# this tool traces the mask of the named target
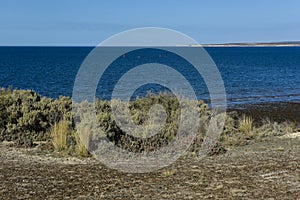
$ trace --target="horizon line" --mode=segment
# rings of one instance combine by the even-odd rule
[[[295,40],[291,41],[283,41],[263,42],[234,42],[218,43],[214,43],[194,44],[180,44],[173,46],[176,47],[186,47],[190,46],[193,47],[200,46],[206,47],[231,46],[261,46],[265,45],[274,46],[278,45],[278,46],[282,45],[283,46],[289,46],[287,45],[294,46],[300,46],[300,40]],[[49,45],[0,45],[0,47],[88,47],[93,48],[91,47],[96,47],[99,45],[51,45],[47,44]],[[117,46],[102,46],[105,47],[119,47]]]

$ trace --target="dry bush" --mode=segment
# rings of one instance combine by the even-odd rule
[[[262,126],[256,128],[255,132],[256,131],[259,137],[276,136],[284,135],[285,134],[295,132],[299,130],[299,126],[292,122],[284,122],[280,123],[269,120],[271,119],[266,119],[264,120],[263,121]]]
[[[193,101],[195,102],[184,101],[186,105],[181,105],[176,97],[169,94],[160,94],[156,95],[152,94],[148,94],[145,98],[139,98],[129,103],[129,106],[118,100],[113,100],[113,104],[123,110],[127,105],[134,124],[144,126],[144,129],[138,129],[138,131],[133,133],[137,135],[142,135],[146,136],[153,132],[158,133],[153,136],[145,138],[134,137],[128,134],[117,125],[114,119],[110,102],[101,100],[96,102],[97,118],[103,131],[106,133],[106,137],[117,146],[132,152],[148,152],[166,146],[174,139],[177,134],[182,106],[188,109],[193,105],[196,104],[199,112],[200,112],[200,128],[197,132],[197,141],[193,143],[193,147],[189,149],[193,151],[200,147],[199,143],[203,140],[206,128],[206,124],[210,114],[207,104],[202,101]],[[157,111],[159,113],[151,113],[155,116],[156,115],[160,116],[165,113],[165,122],[160,126],[161,121],[156,121],[155,117],[151,118],[152,115],[148,115],[152,105],[160,105],[164,108],[165,112]],[[124,114],[118,117],[123,120],[129,120]],[[187,118],[183,118],[183,124],[190,124]],[[135,130],[129,126],[128,131]],[[191,112],[195,112],[193,109]]]

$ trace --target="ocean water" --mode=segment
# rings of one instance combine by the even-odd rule
[[[228,105],[229,107],[234,105],[243,104],[280,101],[285,102],[300,102],[300,47],[211,47],[206,49],[216,64],[221,74],[225,87]],[[93,48],[91,47],[0,47],[0,87],[6,87],[10,86],[20,89],[32,89],[44,96],[58,98],[60,95],[71,96],[75,79],[78,71],[83,61]],[[130,55],[123,57],[113,63],[100,80],[97,90],[97,97],[104,99],[109,99],[114,85],[126,70],[129,70],[132,62],[130,58],[141,59],[135,65],[141,64],[149,59],[153,59],[153,55],[164,55],[152,49],[142,52],[134,52]],[[166,55],[165,59],[170,64],[176,66],[175,69],[185,76],[188,80],[192,82],[193,87],[196,92],[199,99],[209,100],[209,94],[203,80],[193,81],[195,73],[190,67],[179,58],[173,55]],[[143,96],[150,90],[154,92],[168,89],[158,85],[148,84],[134,91],[134,96]]]

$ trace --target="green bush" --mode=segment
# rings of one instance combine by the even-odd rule
[[[72,120],[72,100],[68,97],[61,97],[55,100],[50,98],[42,97],[33,91],[29,90],[21,90],[1,89],[0,98],[0,115],[2,116],[0,120],[0,140],[15,141],[18,145],[25,146],[31,146],[34,141],[43,141],[52,139],[51,134],[59,122],[66,121],[70,124],[69,131],[75,132]],[[95,104],[97,115],[97,120],[106,137],[116,145],[125,149],[136,152],[149,151],[168,145],[176,135],[178,128],[180,118],[181,110],[178,99],[174,96],[166,94],[155,95],[150,94],[145,98],[140,98],[130,102],[129,107],[131,118],[136,125],[141,125],[150,127],[143,132],[137,134],[146,134],[157,126],[158,121],[151,121],[148,113],[151,107],[156,104],[160,104],[164,107],[166,116],[166,123],[160,128],[158,133],[148,138],[137,138],[130,135],[121,130],[114,120],[111,104],[115,103],[119,106],[128,106],[119,101],[115,100],[111,101],[97,100]],[[200,122],[200,128],[197,133],[197,136],[190,150],[197,151],[201,145],[206,129],[206,125],[210,115],[207,104],[202,101],[197,101],[198,109],[201,117]],[[72,146],[78,146],[80,152],[85,152],[83,147],[77,137],[64,145],[68,147],[67,149],[72,149]],[[91,127],[85,127],[88,123],[83,123],[82,131],[89,132]],[[88,108],[87,102],[82,102],[81,105],[84,108]],[[87,122],[91,120],[87,118]],[[188,103],[184,106],[189,106]],[[186,120],[184,123],[188,123]]]
[[[173,140],[177,133],[180,119],[181,109],[178,99],[174,96],[167,94],[162,94],[156,95],[150,94],[144,98],[139,98],[129,103],[129,107],[130,115],[135,125],[140,125],[147,126],[147,128],[135,134],[147,136],[151,131],[156,130],[158,122],[150,121],[149,111],[152,105],[161,104],[165,108],[166,119],[165,123],[154,136],[148,137],[144,139],[139,137],[134,137],[121,130],[114,120],[111,104],[114,104],[120,108],[126,107],[125,103],[114,99],[112,102],[104,101],[97,101],[95,106],[97,113],[97,118],[102,129],[111,142],[118,146],[133,152],[151,151],[167,145]],[[209,118],[210,113],[207,105],[202,101],[196,101],[201,118],[200,120],[201,124],[197,134],[196,142],[194,142],[194,146],[200,144],[203,139],[206,128],[207,121]],[[183,119],[184,122],[189,119]],[[190,149],[196,149],[195,147]]]
[[[158,149],[167,145],[174,139],[178,130],[181,113],[181,109],[184,108],[189,108],[190,103],[196,103],[198,111],[200,112],[200,127],[196,133],[196,137],[189,150],[196,153],[199,151],[204,138],[211,115],[208,105],[201,101],[186,102],[181,107],[177,98],[168,94],[162,94],[156,95],[150,94],[146,97],[133,100],[128,105],[118,100],[107,101],[103,100],[96,100],[95,105],[84,101],[80,105],[80,109],[89,109],[95,106],[97,118],[95,122],[104,133],[101,137],[107,138],[116,145],[124,149],[134,152],[147,152]],[[18,145],[31,147],[34,141],[44,141],[52,139],[51,134],[59,122],[64,121],[68,124],[68,132],[72,133],[63,146],[78,152],[81,156],[89,154],[85,146],[89,145],[90,140],[98,131],[89,126],[93,116],[82,116],[81,123],[77,130],[80,136],[76,135],[72,114],[72,103],[71,98],[62,96],[55,100],[50,98],[43,97],[31,90],[14,90],[1,88],[0,93],[0,141],[13,141]],[[248,140],[253,140],[257,138],[272,135],[281,135],[296,130],[300,130],[295,125],[288,123],[280,123],[265,121],[261,127],[256,127],[252,126],[252,121],[245,116],[242,121],[235,112],[231,112],[227,116],[224,129],[217,143],[210,154],[217,154],[225,151],[226,148],[247,144]],[[135,125],[140,125],[148,127],[137,131],[129,127],[129,131],[135,135],[142,135],[147,136],[150,132],[155,130],[156,134],[150,137],[141,138],[133,136],[120,129],[114,118],[112,110],[112,104],[122,109],[129,108],[130,117]],[[158,104],[161,105],[165,111],[158,110],[159,113],[152,113],[151,107]],[[156,115],[160,116],[165,115],[165,122],[156,119]],[[187,119],[183,119],[183,123],[192,126]],[[121,115],[121,120],[128,120],[126,117]],[[56,135],[58,139],[61,136]],[[61,141],[65,141],[64,137]]]
[[[6,90],[2,88],[0,92],[0,141],[6,140],[9,141],[21,141],[19,142],[22,146],[23,141],[30,141],[30,142],[39,140],[40,141],[49,139],[49,135],[48,132],[49,128],[61,119],[64,118],[71,120],[71,99],[66,97],[61,97],[56,100],[50,98],[42,97],[33,91],[29,90]]]

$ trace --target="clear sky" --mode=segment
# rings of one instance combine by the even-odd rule
[[[147,26],[171,28],[187,34],[202,44],[209,43],[248,42],[291,41],[295,40],[300,41],[300,0],[237,0],[0,0],[0,46],[16,45],[96,45],[110,36],[117,33],[128,29]]]

